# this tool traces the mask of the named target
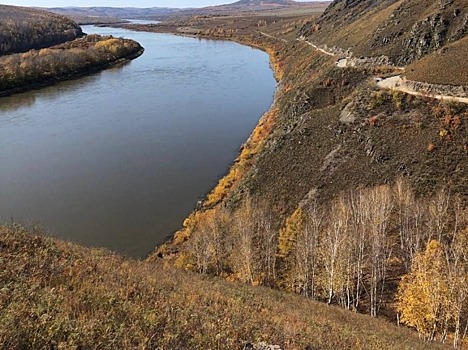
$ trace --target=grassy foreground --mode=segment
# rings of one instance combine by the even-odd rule
[[[415,334],[386,322],[307,300],[301,297],[258,287],[251,287],[165,268],[159,263],[132,261],[102,250],[84,248],[40,235],[32,234],[20,226],[0,226],[0,349],[240,349],[247,343],[265,342],[279,345],[284,349],[426,349],[439,345],[420,342]]]

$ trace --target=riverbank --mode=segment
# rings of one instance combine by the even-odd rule
[[[74,41],[37,51],[33,50],[23,54],[16,54],[0,58],[4,69],[0,77],[0,97],[3,97],[49,86],[63,81],[75,79],[98,72],[137,58],[144,53],[144,48],[138,43],[131,40],[91,35]]]
[[[274,100],[268,111],[264,113],[246,141],[242,146],[239,151],[238,157],[233,161],[227,172],[197,206],[196,210],[189,215],[184,221],[182,228],[169,237],[167,242],[157,247],[155,252],[149,254],[148,260],[153,260],[158,257],[169,256],[173,253],[173,244],[178,245],[188,240],[194,228],[198,222],[212,216],[218,206],[226,200],[228,196],[234,192],[249,171],[255,167],[256,157],[263,147],[267,139],[275,128],[280,108],[279,103],[280,96],[285,93],[285,87],[282,82],[285,71],[283,65],[280,61],[277,52],[283,48],[284,42],[275,40],[265,40],[261,35],[255,38],[248,36],[237,37],[233,36],[225,38],[217,36],[211,36],[208,34],[193,34],[175,33],[171,32],[170,34],[192,37],[211,40],[227,40],[256,49],[263,51],[268,54],[271,68],[277,82]],[[139,28],[144,31],[142,27]]]
[[[240,34],[235,28],[217,23],[219,29],[202,28],[198,37],[231,40],[267,51],[279,81],[274,104],[256,127],[227,174],[207,196],[198,209],[191,214],[171,240],[159,247],[147,260],[153,261],[163,259],[167,264],[246,283],[264,285],[295,292],[319,300],[342,305],[347,287],[340,291],[327,291],[325,286],[317,287],[323,280],[304,281],[294,278],[304,272],[299,258],[305,248],[301,240],[309,232],[305,229],[308,218],[316,211],[322,212],[342,197],[359,189],[393,185],[402,176],[416,197],[428,197],[441,186],[446,186],[466,202],[465,171],[467,163],[463,121],[467,113],[466,106],[379,88],[375,82],[375,76],[384,76],[401,69],[388,66],[383,62],[362,66],[337,66],[335,55],[325,54],[307,42],[298,40],[297,21],[290,21],[289,25],[272,21],[269,28],[260,30],[254,26]],[[391,266],[382,305],[372,307],[370,298],[361,288],[371,288],[369,284],[359,286],[357,311],[394,319],[396,315],[395,296],[397,285],[393,282],[400,279],[405,268],[400,252],[393,252],[391,257],[400,263]],[[397,221],[392,215],[387,244],[396,244]],[[326,230],[319,229],[317,239],[326,243]],[[455,163],[459,171],[451,170]],[[446,173],[452,174],[448,183]]]

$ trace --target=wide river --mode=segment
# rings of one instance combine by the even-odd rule
[[[97,74],[39,90],[0,99],[0,222],[13,221],[28,225],[38,225],[46,232],[61,238],[90,246],[105,247],[132,257],[143,257],[182,225],[183,220],[195,206],[197,201],[215,185],[219,177],[224,174],[263,113],[270,107],[276,84],[265,53],[232,42],[203,40],[160,34],[84,26],[86,33],[110,34],[135,39],[145,48],[145,53],[137,59]]]

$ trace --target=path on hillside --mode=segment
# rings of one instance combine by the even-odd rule
[[[312,47],[316,50],[330,56],[334,57],[335,55],[335,53],[331,52],[319,47],[316,45],[304,39],[306,38],[302,36],[298,38],[295,40],[304,42],[307,44]]]
[[[381,88],[385,88],[389,89],[396,90],[409,94],[417,96],[425,96],[441,100],[453,101],[458,102],[464,103],[468,103],[468,98],[464,97],[445,95],[435,94],[429,95],[429,94],[416,91],[407,86],[404,80],[400,75],[397,76],[393,76],[382,80],[376,83]]]
[[[418,96],[424,96],[442,100],[452,101],[464,103],[468,103],[468,97],[443,95],[439,94],[429,94],[417,91],[407,86],[404,80],[399,75],[386,78],[381,80],[376,83],[379,88],[384,89],[388,89],[397,90],[411,95]],[[306,40],[305,37],[301,36],[295,40],[303,42],[310,46],[317,51],[332,57],[339,56],[331,51],[328,51]],[[335,65],[340,68],[344,68],[348,67],[349,57],[345,57],[337,60]],[[287,43],[288,41],[282,38],[278,38],[264,32],[259,31],[260,34],[269,38],[276,40],[280,40]],[[403,67],[394,67],[399,70],[403,70]],[[380,77],[374,77],[375,80]]]
[[[286,39],[282,38],[278,38],[264,32],[260,31],[258,31],[260,34],[269,38],[277,40],[280,40],[286,43],[289,42]]]
[[[416,96],[424,96],[434,98],[440,100],[455,101],[453,102],[468,103],[468,97],[455,96],[436,94],[429,94],[417,91],[407,86],[404,80],[399,75],[380,80],[377,82],[377,86],[382,89],[391,89],[400,91],[409,94]],[[308,41],[302,36],[296,40],[304,42],[318,51],[330,56],[336,56],[334,53],[327,51]],[[348,67],[349,57],[344,57],[336,61],[336,66],[340,68],[344,68]],[[400,67],[396,67],[396,69],[403,70],[404,68]],[[376,79],[377,77],[373,77]]]

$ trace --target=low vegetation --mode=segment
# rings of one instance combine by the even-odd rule
[[[63,16],[40,10],[23,7],[0,5],[0,55],[11,53],[25,52],[32,49],[39,49],[62,43],[69,40],[73,40],[82,35],[81,28],[73,21]]]
[[[158,263],[131,261],[104,251],[80,247],[32,233],[18,225],[0,226],[0,348],[12,350],[20,349],[242,349],[249,344],[264,342],[278,345],[285,349],[437,349],[438,345],[422,343],[412,332],[383,321],[351,313],[302,298],[263,288],[231,283],[218,278],[208,278],[165,267]]]
[[[0,89],[4,94],[30,88],[36,85],[41,86],[49,83],[83,74],[101,69],[122,59],[133,58],[141,54],[143,49],[137,42],[125,39],[92,35],[53,47],[39,50],[32,50],[28,52],[0,57]]]
[[[453,343],[457,347],[463,341],[468,320],[468,269],[468,253],[466,243],[468,239],[468,210],[457,196],[453,197],[443,189],[431,196],[418,198],[406,182],[400,180],[392,187],[386,185],[344,193],[330,203],[320,205],[316,201],[304,202],[292,213],[278,233],[274,228],[274,221],[267,203],[246,202],[234,212],[223,209],[212,210],[196,218],[196,224],[192,226],[191,238],[184,247],[184,253],[179,255],[177,265],[205,274],[212,274],[255,285],[266,285],[298,293],[308,298],[340,306],[346,309],[368,313],[373,316],[384,314],[394,319],[397,311],[402,322],[415,327],[427,339],[445,342],[448,334],[454,333]],[[400,285],[399,280],[403,274],[408,274]],[[397,287],[399,291],[395,302]]]
[[[468,86],[468,66],[466,63],[466,57],[468,57],[468,36],[452,44],[445,47],[413,63],[406,68],[406,75],[409,80],[431,83],[432,84],[459,85],[463,85]]]

